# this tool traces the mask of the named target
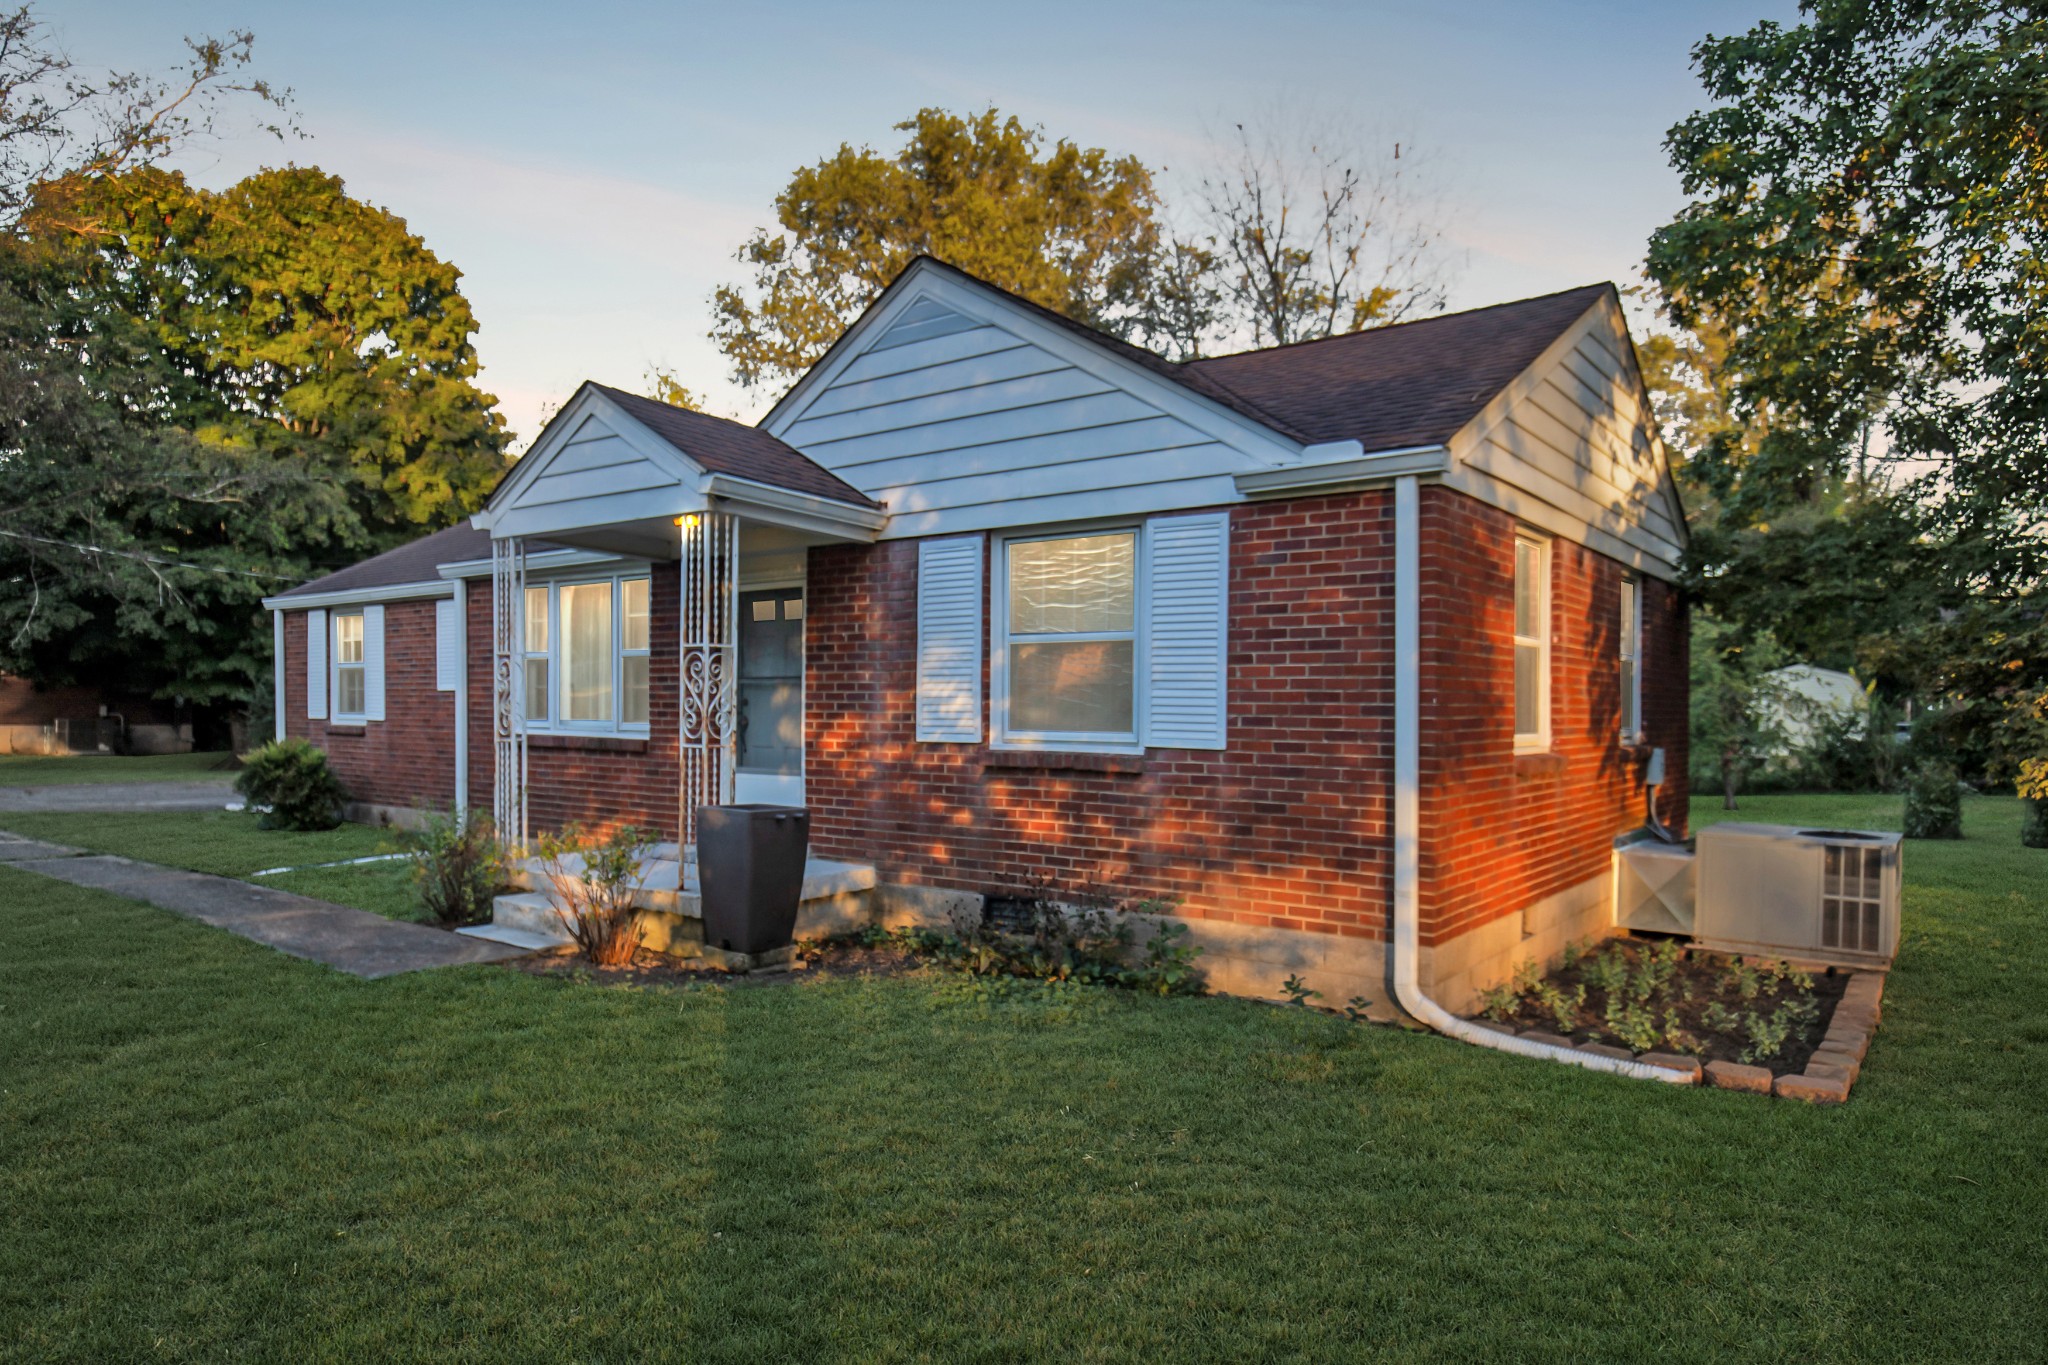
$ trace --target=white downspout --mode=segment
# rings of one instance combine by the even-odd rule
[[[286,680],[287,676],[285,619],[283,609],[274,609],[273,614],[273,640],[274,740],[281,742],[286,738]]]
[[[468,750],[469,726],[468,703],[469,659],[467,648],[467,580],[459,577],[454,580],[454,644],[458,665],[457,680],[454,695],[454,806],[457,817],[466,816],[469,806],[469,777]]]
[[[1419,480],[1410,474],[1395,480],[1395,689],[1393,835],[1393,982],[1397,1003],[1415,1019],[1448,1036],[1482,1047],[1650,1080],[1691,1084],[1688,1073],[1546,1044],[1485,1028],[1454,1016],[1424,994],[1419,984],[1420,581]]]

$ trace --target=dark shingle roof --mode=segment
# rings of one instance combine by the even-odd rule
[[[1460,313],[1437,316],[1310,342],[1189,362],[1175,368],[1230,392],[1252,407],[1280,415],[1301,438],[1314,441],[1359,440],[1366,452],[1445,443],[1614,286],[1603,284]]]
[[[724,418],[693,411],[593,382],[589,384],[707,471],[750,479],[759,483],[865,507],[881,506],[856,488],[765,431]]]
[[[465,523],[439,531],[282,593],[282,597],[369,589],[436,581],[441,564],[490,558],[490,534]]]

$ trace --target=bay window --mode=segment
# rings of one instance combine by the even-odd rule
[[[641,730],[648,724],[651,582],[646,575],[609,577],[592,581],[566,581],[528,587],[525,651],[526,715],[530,728],[578,730]]]

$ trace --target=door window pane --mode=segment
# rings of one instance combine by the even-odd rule
[[[525,663],[525,718],[529,721],[546,721],[550,713],[550,669],[548,657],[543,656],[526,658]]]
[[[606,722],[612,718],[613,636],[612,619],[612,584],[605,583],[567,585],[560,589],[564,655],[563,717],[569,722]]]
[[[525,590],[526,612],[524,648],[529,653],[545,652],[550,648],[548,598],[549,590],[545,587],[531,587]]]

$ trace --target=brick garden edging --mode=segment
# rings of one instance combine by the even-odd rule
[[[1822,1040],[1802,1072],[1774,1076],[1769,1068],[1716,1059],[1703,1065],[1696,1057],[1656,1052],[1635,1055],[1613,1045],[1588,1042],[1574,1046],[1568,1038],[1544,1030],[1523,1030],[1520,1037],[1593,1056],[1618,1058],[1689,1073],[1689,1083],[1822,1104],[1845,1103],[1856,1080],[1880,1016],[1885,973],[1865,970],[1851,973]],[[1511,1031],[1484,1020],[1474,1020],[1483,1027]]]

